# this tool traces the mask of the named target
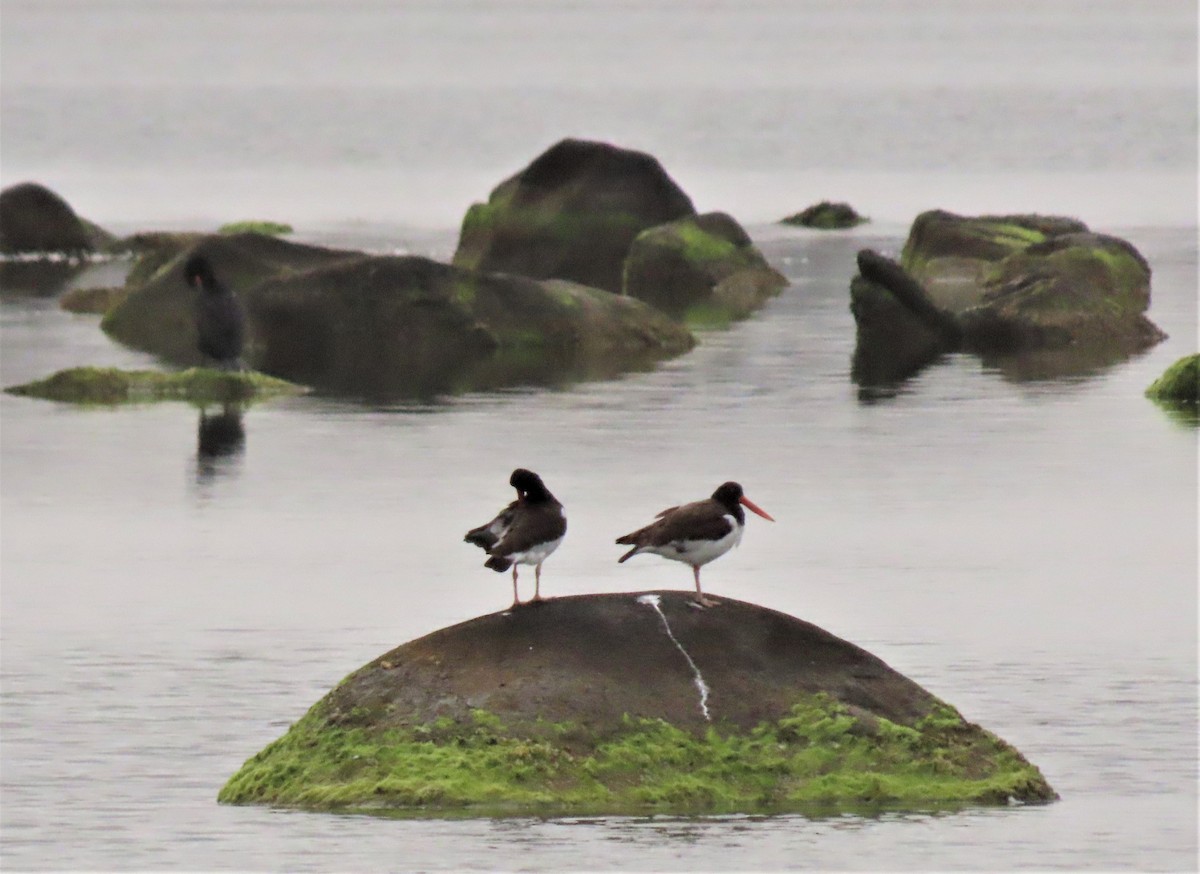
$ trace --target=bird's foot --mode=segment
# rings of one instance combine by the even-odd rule
[[[721,603],[718,600],[710,598],[706,596],[701,595],[694,598],[693,605],[699,608],[708,608],[717,606]]]
[[[539,595],[535,595],[526,602],[526,604],[537,604],[544,603],[545,599]]]

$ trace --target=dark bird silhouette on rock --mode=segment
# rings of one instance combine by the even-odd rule
[[[217,279],[207,258],[200,254],[194,254],[185,262],[184,273],[186,283],[198,290],[195,311],[198,349],[204,357],[224,369],[243,369],[242,356],[245,338],[245,315],[241,303],[233,291]]]
[[[565,535],[567,524],[562,505],[548,490],[539,476],[531,471],[519,468],[513,471],[509,482],[517,491],[517,499],[504,508],[494,519],[466,533],[464,540],[482,548],[490,555],[484,566],[500,572],[513,568],[514,607],[520,604],[518,593],[518,564],[531,564],[535,566],[535,594],[531,601],[540,601],[540,575],[542,564],[560,545]]]
[[[616,544],[633,546],[618,561],[623,562],[637,554],[648,552],[688,564],[693,568],[697,603],[706,607],[718,603],[702,595],[699,568],[724,554],[740,542],[745,522],[743,507],[770,521],[774,521],[772,517],[747,498],[741,485],[731,481],[723,484],[707,499],[669,508],[659,513],[655,522],[617,539]]]

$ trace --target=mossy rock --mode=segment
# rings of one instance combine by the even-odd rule
[[[350,675],[277,740],[248,760],[219,793],[219,801],[342,810],[385,808],[448,815],[458,812],[562,815],[807,810],[915,809],[947,804],[1049,801],[1057,797],[1038,769],[1008,745],[861,649],[800,620],[743,602],[722,599],[718,606],[699,611],[685,592],[569,596],[481,617],[402,645]]]
[[[851,281],[851,305],[858,329],[855,359],[872,363],[855,371],[903,378],[943,352],[963,350],[979,354],[990,365],[1017,380],[1095,374],[1157,344],[1166,335],[1145,316],[1150,302],[1151,268],[1133,244],[1113,236],[1091,232],[1075,219],[1033,215],[966,217],[935,211],[917,216],[898,264],[871,252],[871,262],[892,265],[865,285],[860,252],[860,275]]]
[[[128,371],[115,368],[80,367],[60,371],[42,380],[4,389],[8,394],[88,405],[138,404],[162,401],[185,401],[199,405],[256,401],[278,396],[303,394],[307,388],[257,372],[239,372],[194,368],[180,372]]]
[[[1146,396],[1155,401],[1169,405],[1188,405],[1195,406],[1200,403],[1200,353],[1178,359],[1146,390]]]
[[[567,139],[552,146],[520,172],[496,186],[486,203],[474,203],[465,214],[453,264],[473,270],[509,273],[540,279],[563,279],[617,293],[621,291],[623,261],[634,238],[645,229],[696,213],[691,201],[653,156],[604,143]]]
[[[782,224],[822,230],[849,229],[865,223],[870,220],[861,215],[848,203],[840,202],[822,201],[781,220]]]
[[[740,224],[728,214],[716,212],[684,218],[648,229],[638,235],[631,244],[624,268],[623,290],[626,295],[646,302],[695,327],[721,326],[749,315],[787,286],[786,278],[770,266]]]

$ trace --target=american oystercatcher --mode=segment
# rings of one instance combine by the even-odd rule
[[[493,520],[468,532],[463,539],[482,548],[490,555],[484,566],[500,572],[513,568],[514,607],[520,604],[517,585],[519,563],[535,565],[535,594],[531,601],[540,601],[540,575],[542,564],[560,545],[565,535],[567,524],[562,505],[548,490],[539,476],[529,470],[518,468],[511,475],[509,482],[517,491],[517,499],[504,508]]]
[[[198,349],[205,358],[215,361],[218,367],[225,369],[241,369],[245,334],[245,315],[237,296],[226,286],[217,279],[207,258],[201,254],[194,254],[187,261],[184,268],[184,277],[189,286],[197,288],[199,293],[195,308]]]
[[[652,553],[690,565],[693,570],[698,602],[701,606],[713,606],[718,602],[705,598],[701,590],[700,568],[724,554],[740,542],[745,522],[743,507],[770,521],[775,520],[745,496],[741,485],[735,482],[726,482],[719,487],[710,498],[670,508],[659,513],[655,522],[617,539],[616,544],[634,546],[617,561],[622,562],[640,553]]]

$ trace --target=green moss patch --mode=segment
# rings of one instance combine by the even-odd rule
[[[225,235],[249,232],[272,236],[284,235],[293,233],[294,229],[291,225],[284,223],[260,220],[248,220],[224,224],[219,228],[218,232]]]
[[[305,387],[257,372],[240,372],[193,368],[181,372],[127,371],[114,368],[80,367],[61,371],[45,379],[4,389],[11,394],[72,403],[109,405],[177,400],[200,404],[259,400],[274,396],[300,394],[308,391]]]
[[[315,809],[412,809],[439,812],[479,808],[494,812],[561,814],[663,812],[753,812],[820,807],[855,810],[865,805],[912,808],[951,803],[993,803],[1049,801],[1057,797],[1038,770],[1011,747],[943,705],[911,727],[853,713],[830,697],[819,693],[800,700],[784,718],[743,733],[710,728],[701,735],[683,730],[658,719],[626,719],[620,730],[598,738],[570,724],[545,725],[536,736],[513,736],[493,714],[478,711],[463,725],[444,718],[431,725],[381,729],[352,719],[336,725],[325,717],[323,700],[281,737],[245,763],[218,794],[219,802],[259,803]]]
[[[95,314],[102,315],[128,296],[130,290],[126,287],[91,287],[73,289],[65,293],[60,299],[59,304],[61,308],[69,312],[84,314]]]
[[[1156,401],[1173,404],[1200,405],[1200,353],[1181,358],[1171,365],[1146,391],[1146,396]]]
[[[689,261],[702,263],[736,258],[739,249],[733,243],[714,234],[709,233],[692,222],[680,221],[671,226],[680,247],[683,257]]]

